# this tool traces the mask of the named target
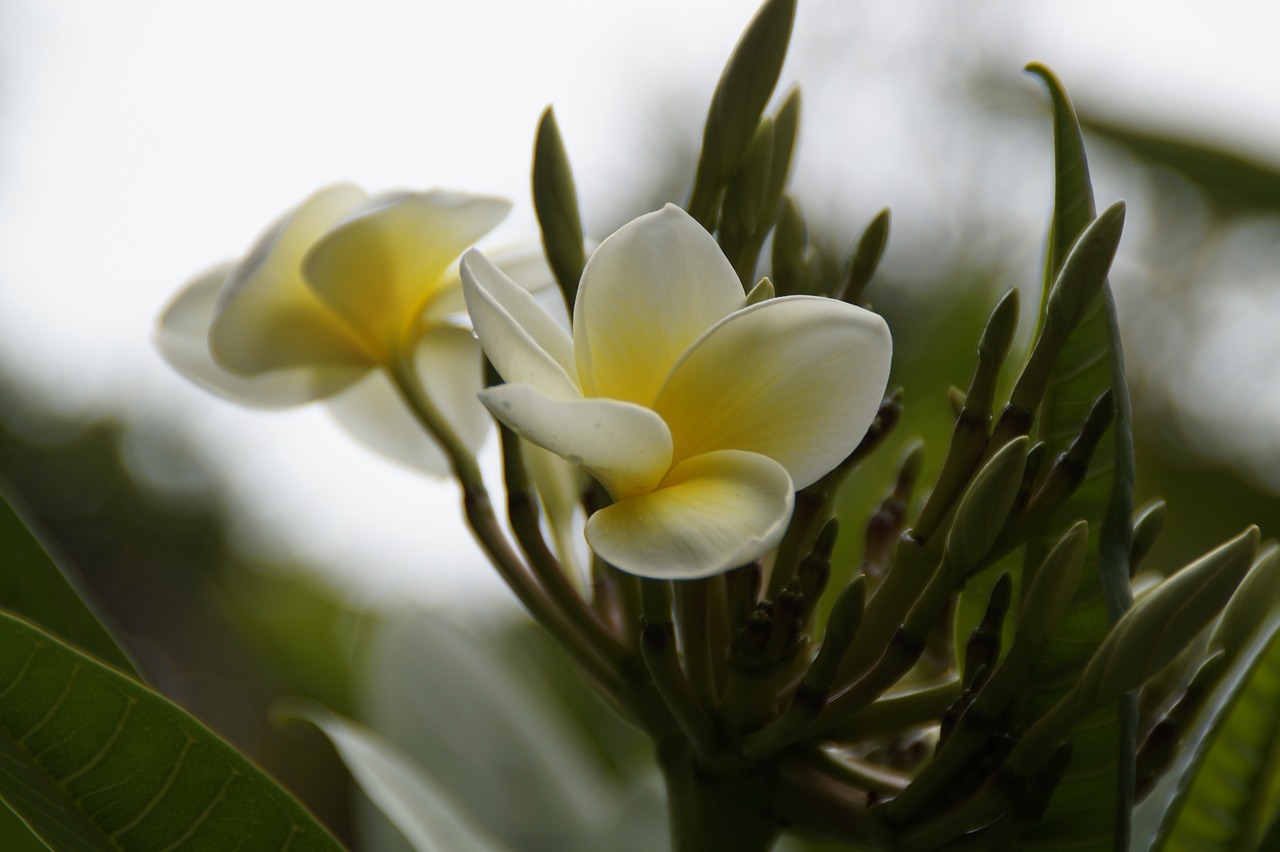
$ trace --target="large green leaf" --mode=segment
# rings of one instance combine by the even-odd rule
[[[131,679],[77,651],[22,619],[0,612],[0,796],[51,848],[64,852],[76,850],[292,850],[337,850],[341,848],[313,818],[259,769],[179,707]]]
[[[1050,459],[1067,448],[1095,400],[1109,388],[1113,391],[1114,417],[1110,431],[1098,445],[1083,484],[1027,546],[1023,571],[1033,571],[1069,526],[1082,519],[1089,522],[1090,540],[1084,569],[1068,614],[1032,670],[1022,701],[1031,716],[1038,715],[1061,698],[1117,618],[1129,606],[1128,564],[1134,471],[1130,410],[1114,304],[1106,284],[1060,352],[1037,418],[1037,438],[1046,443]],[[1130,698],[1082,719],[1069,734],[1073,744],[1072,761],[1042,820],[1020,842],[1022,848],[1114,849],[1127,847],[1128,821],[1132,798],[1135,708]],[[1056,176],[1054,212],[1046,262],[1046,283],[1056,276],[1072,244],[1096,213],[1079,123],[1066,92],[1051,72],[1041,66],[1029,67],[1048,85],[1053,107]]]
[[[51,547],[38,536],[24,518],[25,514],[7,484],[0,478],[0,608],[17,613],[109,664],[129,674],[136,674],[136,669],[127,655],[114,640],[71,581],[73,575],[64,570],[51,552]]]

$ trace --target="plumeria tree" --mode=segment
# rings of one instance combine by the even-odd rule
[[[1136,585],[1131,582],[1161,527],[1161,504],[1135,509],[1128,390],[1108,275],[1126,219],[1122,201],[1097,213],[1079,126],[1064,88],[1046,67],[1032,65],[1052,105],[1055,193],[1032,344],[1015,354],[1022,294],[1011,289],[991,307],[968,388],[953,392],[954,425],[936,481],[920,484],[923,446],[909,442],[872,516],[847,512],[841,485],[884,451],[912,391],[894,383],[892,330],[864,299],[889,236],[887,212],[869,223],[834,281],[824,276],[788,185],[801,108],[794,90],[768,115],[789,39],[795,0],[767,0],[731,55],[710,107],[690,194],[635,218],[595,246],[585,240],[569,158],[549,109],[537,129],[532,176],[542,251],[494,252],[473,247],[508,213],[508,201],[440,190],[370,196],[347,184],[321,190],[281,218],[242,258],[199,275],[162,313],[156,344],[172,366],[195,383],[241,404],[282,407],[324,400],[358,439],[395,458],[457,481],[465,522],[493,566],[609,707],[649,738],[667,790],[671,843],[676,850],[770,850],[785,833],[859,849],[1253,849],[1279,846],[1280,735],[1257,734],[1280,664],[1280,559],[1252,527],[1178,571]],[[214,734],[151,689],[29,539],[33,570],[66,605],[0,616],[0,797],[53,849],[329,849],[337,845],[293,799]],[[322,727],[373,800],[417,849],[492,849],[503,843],[457,808],[410,759],[360,725],[312,704],[289,711]],[[487,482],[475,457],[492,427],[502,447],[502,482]],[[860,561],[832,564],[841,529],[865,531]]]

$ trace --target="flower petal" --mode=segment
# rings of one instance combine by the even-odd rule
[[[887,383],[893,346],[887,325],[878,315],[833,299],[799,296],[771,299],[734,313],[700,339],[676,366],[653,407],[671,427],[676,461],[719,449],[739,449],[768,456],[787,468],[797,489],[812,483],[851,453],[875,417]]]
[[[567,332],[529,293],[506,276],[479,252],[472,250],[463,257],[461,267],[464,293],[471,320],[491,362],[505,381],[531,385],[546,395],[573,400],[581,395],[572,377],[575,372],[572,342]]]
[[[319,297],[378,348],[389,352],[408,333],[425,304],[441,289],[449,268],[462,253],[506,217],[511,203],[501,199],[435,191],[424,193],[398,193],[373,198],[321,238],[302,262],[305,276]]]
[[[317,192],[265,233],[228,279],[209,333],[212,355],[226,369],[246,376],[284,368],[370,363],[369,353],[345,324],[314,295],[302,278],[301,263],[304,254],[324,232],[362,202],[365,192],[351,185],[336,185]]]
[[[714,575],[755,560],[776,547],[790,518],[794,499],[792,482],[783,467],[766,457],[733,449],[699,455],[676,465],[658,490],[620,501],[595,513],[587,522],[585,536],[596,554],[622,571],[646,577],[665,579],[694,579]]]
[[[688,346],[712,325],[744,305],[744,291],[735,272],[714,239],[691,216],[672,204],[662,210],[637,218],[603,241],[587,262],[577,296],[574,313],[574,339],[579,381],[585,393],[651,405],[671,368]]]
[[[528,384],[506,384],[490,388],[480,394],[480,399],[493,414],[521,437],[582,466],[600,481],[615,499],[653,490],[667,473],[671,457],[671,437],[665,423],[651,410],[629,403],[605,399],[560,399],[545,395]]]
[[[539,294],[554,287],[555,279],[541,246],[529,244],[486,251],[485,256],[496,268],[513,281],[532,293]],[[428,323],[440,321],[453,314],[465,313],[466,307],[461,281],[459,265],[455,265],[447,272],[440,288],[432,297],[424,309],[422,321]]]
[[[329,401],[329,407],[336,420],[356,438],[384,456],[431,475],[444,476],[449,474],[450,466],[443,452],[410,412],[384,371],[378,369],[362,381]],[[440,326],[423,336],[416,351],[416,367],[425,391],[469,450],[474,454],[481,448],[490,426],[488,415],[475,396],[483,387],[481,349],[468,330]]]
[[[369,371],[367,366],[283,369],[246,377],[229,372],[214,361],[209,349],[209,331],[223,285],[234,266],[228,263],[211,269],[187,285],[173,300],[159,318],[154,340],[160,353],[171,366],[191,382],[222,397],[246,406],[266,408],[285,407],[306,403],[335,393],[358,380]]]

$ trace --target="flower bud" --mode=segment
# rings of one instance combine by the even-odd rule
[[[1249,645],[1258,629],[1280,602],[1280,550],[1274,542],[1269,542],[1227,604],[1210,639],[1209,647],[1223,649],[1228,666],[1240,651]]]
[[[1046,645],[1058,627],[1075,592],[1088,548],[1088,523],[1082,520],[1072,526],[1045,558],[1025,595],[1018,623],[1017,643],[1027,643],[1033,653]]]
[[[1138,686],[1172,660],[1190,640],[1212,620],[1227,602],[1253,563],[1258,549],[1259,530],[1251,525],[1246,531],[1187,566],[1168,579],[1124,614],[1116,624],[1088,663],[1075,690],[1085,712],[1110,702]]]
[[[585,262],[583,230],[573,175],[552,108],[548,107],[543,113],[537,129],[532,172],[532,195],[547,258],[564,295],[569,311],[573,310],[578,285]]]
[[[1021,483],[1030,440],[1023,436],[1008,442],[992,457],[977,475],[961,499],[945,548],[946,560],[953,565],[962,566],[966,574],[977,567],[990,550],[1000,531],[1005,524]]]

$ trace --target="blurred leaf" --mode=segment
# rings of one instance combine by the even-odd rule
[[[287,700],[277,705],[276,716],[310,721],[328,736],[363,791],[403,834],[417,852],[498,852],[504,847],[477,824],[465,808],[389,743],[370,730],[330,712],[314,702]]]
[[[1134,839],[1136,852],[1151,850],[1223,848],[1265,849],[1270,847],[1246,844],[1249,837],[1258,839],[1266,827],[1267,808],[1273,820],[1280,800],[1280,646],[1280,607],[1276,607],[1248,646],[1241,652],[1197,717],[1194,725],[1183,737],[1184,746],[1174,763],[1134,812]],[[1241,831],[1244,814],[1251,814],[1248,836],[1208,842],[1209,837],[1226,838]]]
[[[1085,117],[1081,122],[1091,133],[1124,147],[1135,157],[1149,165],[1164,167],[1183,175],[1207,195],[1221,216],[1255,210],[1280,211],[1280,169],[1223,148],[1177,136],[1159,134],[1100,119]]]
[[[521,658],[509,658],[494,626],[485,631],[473,621],[465,628],[434,612],[412,612],[389,618],[374,632],[364,670],[363,721],[402,751],[467,808],[500,841],[523,852],[593,852],[597,849],[655,851],[666,847],[665,810],[649,791],[645,777],[618,778],[604,768],[583,739],[578,712],[570,716],[550,694],[558,687],[525,679],[517,672],[528,664]],[[618,826],[625,820],[630,827],[624,833]]]
[[[276,694],[288,693],[312,698],[337,712],[349,715],[355,713],[353,659],[361,634],[370,627],[375,615],[357,609],[353,603],[313,572],[287,567],[271,568],[253,567],[218,579],[212,597],[227,621],[240,629],[256,652],[271,662],[283,681]]]
[[[72,575],[63,569],[44,540],[33,531],[8,484],[0,479],[0,563],[0,608],[19,614],[84,651],[136,678],[137,669],[126,653],[114,640],[72,582]]]
[[[0,614],[0,783],[0,795],[53,850],[152,850],[182,846],[190,848],[255,850],[336,850],[341,848],[303,808],[234,749],[166,699],[12,615]]]
[[[1046,443],[1050,459],[1066,449],[1095,400],[1110,387],[1116,408],[1110,432],[1099,442],[1083,484],[1027,546],[1023,572],[1033,572],[1068,527],[1081,519],[1089,522],[1090,542],[1080,583],[1062,625],[1033,667],[1024,696],[1029,717],[1034,718],[1058,701],[1130,601],[1128,578],[1134,469],[1129,401],[1114,305],[1106,284],[1058,356],[1037,420],[1037,437]],[[1083,718],[1068,734],[1073,743],[1072,764],[1056,790],[1047,813],[1020,842],[1025,849],[1050,844],[1057,848],[1122,849],[1126,847],[1132,798],[1137,709],[1130,697]],[[1076,237],[1094,217],[1094,202],[1079,124],[1066,92],[1048,69],[1035,65],[1028,67],[1048,85],[1053,105],[1056,175],[1054,211],[1046,263],[1047,277],[1055,277]]]

